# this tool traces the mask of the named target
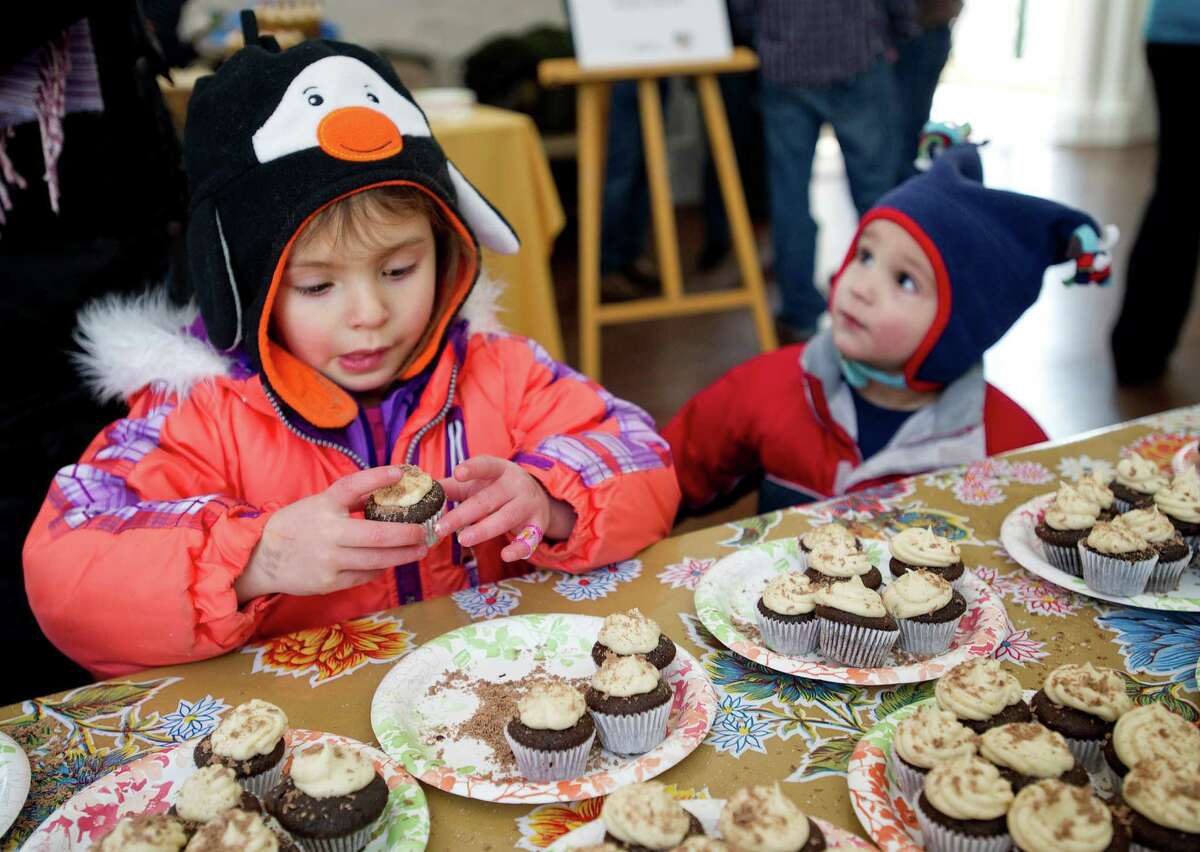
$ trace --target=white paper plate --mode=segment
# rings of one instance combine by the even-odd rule
[[[29,792],[31,780],[30,767],[26,756],[20,745],[7,734],[0,732],[0,836],[7,832],[21,811]]]

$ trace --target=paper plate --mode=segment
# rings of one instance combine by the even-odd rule
[[[549,677],[588,678],[596,671],[590,653],[604,619],[576,614],[533,614],[496,619],[459,628],[436,638],[407,655],[392,668],[377,688],[371,707],[372,727],[384,750],[424,782],[454,794],[488,801],[531,804],[576,800],[604,795],[623,785],[652,778],[676,764],[698,747],[713,723],[718,698],[698,661],[681,646],[664,675],[674,694],[666,741],[644,755],[620,756],[596,748],[587,774],[569,781],[533,782],[502,771],[491,747],[479,738],[448,733],[448,728],[468,721],[480,705],[469,685],[477,682],[502,683],[521,679],[539,666]],[[440,684],[435,695],[426,695],[430,687]]]
[[[5,733],[0,732],[0,836],[7,832],[21,811],[29,792],[31,779],[30,768],[26,755],[18,743]]]
[[[1172,469],[1175,474],[1181,473],[1189,467],[1200,468],[1200,441],[1194,440],[1179,449],[1172,458]]]
[[[1034,574],[1048,581],[1082,595],[1135,607],[1162,610],[1200,612],[1200,573],[1195,560],[1184,570],[1178,589],[1164,593],[1145,593],[1130,597],[1108,595],[1094,590],[1087,586],[1082,577],[1076,577],[1058,569],[1046,560],[1041,542],[1033,531],[1040,516],[1053,499],[1055,494],[1049,493],[1030,500],[1013,510],[1003,521],[1000,536],[1001,543],[1012,559]]]
[[[116,821],[126,815],[163,813],[173,806],[180,784],[196,771],[192,755],[195,741],[189,741],[138,759],[122,766],[79,792],[50,815],[30,837],[22,848],[28,852],[83,852],[111,830]],[[363,852],[399,850],[418,852],[427,846],[430,828],[429,815],[423,791],[410,775],[382,752],[357,741],[331,734],[300,729],[288,730],[286,741],[288,750],[312,743],[340,744],[366,753],[389,787],[389,799],[378,832]]]
[[[695,610],[702,623],[722,643],[741,656],[779,672],[830,682],[866,685],[884,685],[932,680],[971,656],[988,656],[1009,632],[1007,616],[1002,601],[968,569],[960,591],[969,606],[948,653],[915,662],[898,661],[894,653],[887,656],[888,666],[877,668],[857,668],[837,665],[818,655],[792,657],[779,654],[762,645],[756,626],[756,604],[766,584],[773,576],[800,568],[798,545],[793,537],[746,547],[718,561],[706,573],[695,590]],[[890,558],[885,541],[865,540],[864,545],[886,580],[891,576],[887,566]]]

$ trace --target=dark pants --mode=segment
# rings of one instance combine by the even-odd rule
[[[1163,372],[1175,347],[1191,303],[1200,252],[1200,209],[1196,200],[1200,192],[1200,158],[1196,155],[1194,135],[1189,132],[1195,105],[1194,82],[1196,69],[1200,67],[1200,45],[1152,43],[1145,46],[1159,114],[1158,161],[1154,187],[1131,251],[1123,305],[1111,339],[1119,380],[1136,382],[1155,378]]]
[[[894,66],[898,106],[899,152],[897,183],[917,174],[915,164],[920,134],[925,124],[929,119],[933,97],[942,71],[948,59],[951,48],[951,27],[947,24],[923,32],[900,47],[898,60]]]

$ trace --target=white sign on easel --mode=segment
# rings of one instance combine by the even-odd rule
[[[592,68],[678,63],[726,59],[732,54],[732,42],[725,0],[568,0],[571,29],[577,60],[582,68]]]

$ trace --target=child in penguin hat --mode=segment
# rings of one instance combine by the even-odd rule
[[[25,546],[25,576],[33,609],[50,640],[100,677],[215,656],[255,639],[342,621],[418,599],[473,589],[539,567],[581,572],[628,557],[668,533],[680,498],[668,448],[645,412],[554,360],[537,343],[502,332],[494,321],[494,284],[480,278],[480,243],[502,253],[519,248],[514,231],[443,154],[424,116],[386,61],[359,46],[311,40],[281,53],[269,39],[259,40],[248,15],[246,46],[197,86],[189,106],[184,152],[193,196],[187,248],[198,309],[174,309],[156,294],[132,303],[105,302],[80,317],[85,371],[98,391],[128,398],[130,413],[98,435],[81,459],[58,472]],[[365,520],[357,513],[371,493],[400,479],[399,463],[416,465],[440,483],[449,501],[431,543],[420,525]]]
[[[832,327],[801,346],[785,347],[737,366],[685,404],[663,431],[672,447],[687,510],[699,511],[758,486],[762,511],[843,494],[930,469],[970,462],[1047,439],[1026,411],[984,380],[982,356],[1037,299],[1048,266],[1072,261],[1069,283],[1103,282],[1109,273],[1096,222],[1084,213],[1049,200],[985,187],[977,147],[960,143],[942,151],[929,169],[886,194],[861,220],[829,295]]]

